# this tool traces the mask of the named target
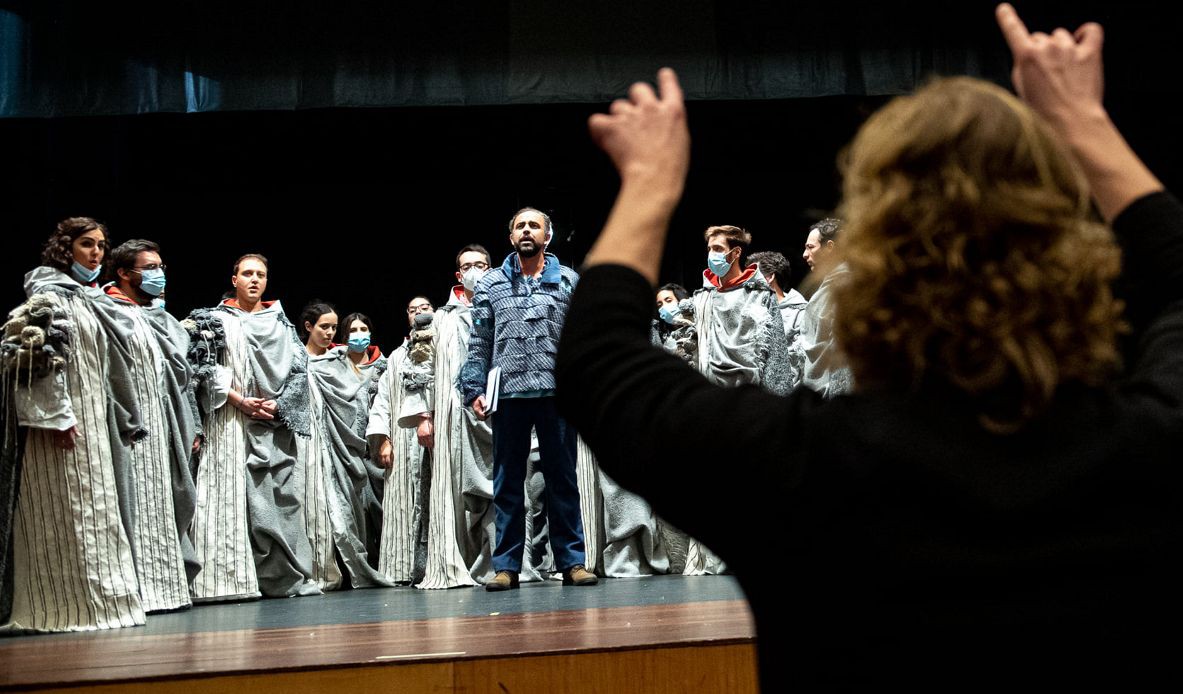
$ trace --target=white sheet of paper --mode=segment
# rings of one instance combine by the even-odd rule
[[[486,412],[490,414],[496,412],[499,402],[499,394],[501,371],[500,367],[494,367],[489,370],[486,386],[485,396],[486,408]]]

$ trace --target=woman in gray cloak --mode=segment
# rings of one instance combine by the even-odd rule
[[[365,314],[355,312],[348,315],[338,324],[337,343],[345,347],[345,352],[356,376],[363,381],[364,388],[357,391],[358,407],[365,409],[360,425],[363,440],[366,444],[367,453],[364,460],[370,483],[370,493],[366,495],[366,546],[371,566],[377,567],[380,547],[382,522],[382,502],[385,483],[385,469],[375,462],[375,451],[370,450],[365,436],[370,410],[377,396],[380,382],[388,367],[389,361],[378,345],[373,342],[374,327],[371,319]]]
[[[251,253],[237,260],[232,278],[235,296],[212,308],[194,311],[188,320],[193,339],[189,357],[195,368],[199,404],[204,414],[206,439],[201,449],[197,473],[197,509],[193,527],[194,545],[203,568],[194,582],[194,601],[231,600],[265,596],[295,596],[321,593],[312,578],[312,550],[305,530],[303,498],[305,488],[302,469],[296,462],[296,436],[309,436],[307,355],[279,301],[262,301],[268,278],[267,260]]]
[[[340,587],[343,577],[338,557],[354,588],[390,585],[369,563],[367,548],[367,516],[377,503],[372,491],[367,467],[364,429],[368,420],[368,383],[349,358],[346,347],[332,342],[338,328],[337,314],[331,305],[316,301],[303,308],[300,325],[309,359],[310,437],[299,441],[299,456],[305,479],[304,511],[308,537],[313,551],[313,578],[323,591]]]
[[[106,228],[91,218],[71,218],[61,221],[45,246],[41,265],[25,276],[26,303],[12,312],[4,328],[2,351],[4,401],[6,410],[4,474],[5,517],[0,518],[3,592],[0,596],[0,622],[5,630],[80,631],[142,625],[145,619],[129,536],[131,486],[122,446],[144,437],[128,375],[127,318],[95,285],[108,244]],[[22,457],[13,447],[18,436],[12,421],[28,428]]]

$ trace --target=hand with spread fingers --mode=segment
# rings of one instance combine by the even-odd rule
[[[673,69],[664,68],[658,72],[659,95],[646,83],[633,84],[628,98],[615,101],[607,114],[595,114],[589,120],[589,129],[594,140],[611,158],[621,176],[621,188],[615,204],[602,233],[585,259],[585,268],[600,264],[621,264],[637,270],[651,282],[656,282],[669,221],[682,193],[690,161],[690,140],[681,88]]]
[[[686,123],[682,91],[673,69],[663,68],[658,74],[659,95],[646,83],[636,83],[630,89],[628,99],[619,99],[612,103],[608,114],[595,114],[589,120],[589,129],[594,140],[612,159],[624,182],[637,177],[657,177],[680,191],[688,167],[690,138]]]

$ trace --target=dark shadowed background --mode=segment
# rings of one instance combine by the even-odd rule
[[[808,225],[838,204],[838,152],[874,108],[936,74],[972,74],[1005,84],[1010,64],[992,21],[992,2],[920,2],[707,0],[564,3],[535,0],[418,3],[389,1],[92,2],[46,0],[0,3],[0,229],[5,238],[0,298],[7,307],[21,300],[21,276],[38,262],[40,246],[58,218],[90,215],[108,223],[115,243],[140,236],[160,242],[169,268],[168,308],[178,315],[216,302],[228,287],[231,263],[244,252],[261,252],[272,260],[269,298],[281,298],[293,320],[304,302],[318,297],[373,316],[384,351],[396,344],[405,328],[402,308],[413,293],[445,300],[459,246],[483,242],[500,262],[508,248],[506,224],[513,211],[528,204],[550,212],[558,229],[551,249],[567,264],[578,266],[607,214],[617,185],[614,171],[586,136],[586,117],[664,64],[678,68],[687,91],[694,147],[691,177],[663,263],[662,279],[697,287],[706,258],[701,231],[710,224],[738,224],[753,232],[755,250],[778,249],[793,259],[795,282],[806,272],[799,253]],[[1170,186],[1179,178],[1177,113],[1179,44],[1156,4],[1016,2],[1033,30],[1099,19],[1107,26],[1108,107],[1137,150]]]

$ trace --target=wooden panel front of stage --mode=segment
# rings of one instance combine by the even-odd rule
[[[745,602],[737,599],[702,602],[364,623],[137,635],[134,629],[95,635],[14,638],[0,641],[0,688],[68,692],[225,692],[250,690],[253,694],[331,691],[338,694],[346,687],[376,688],[380,691],[451,691],[504,693],[526,691],[629,691],[668,692],[699,691],[756,692],[752,621]]]

